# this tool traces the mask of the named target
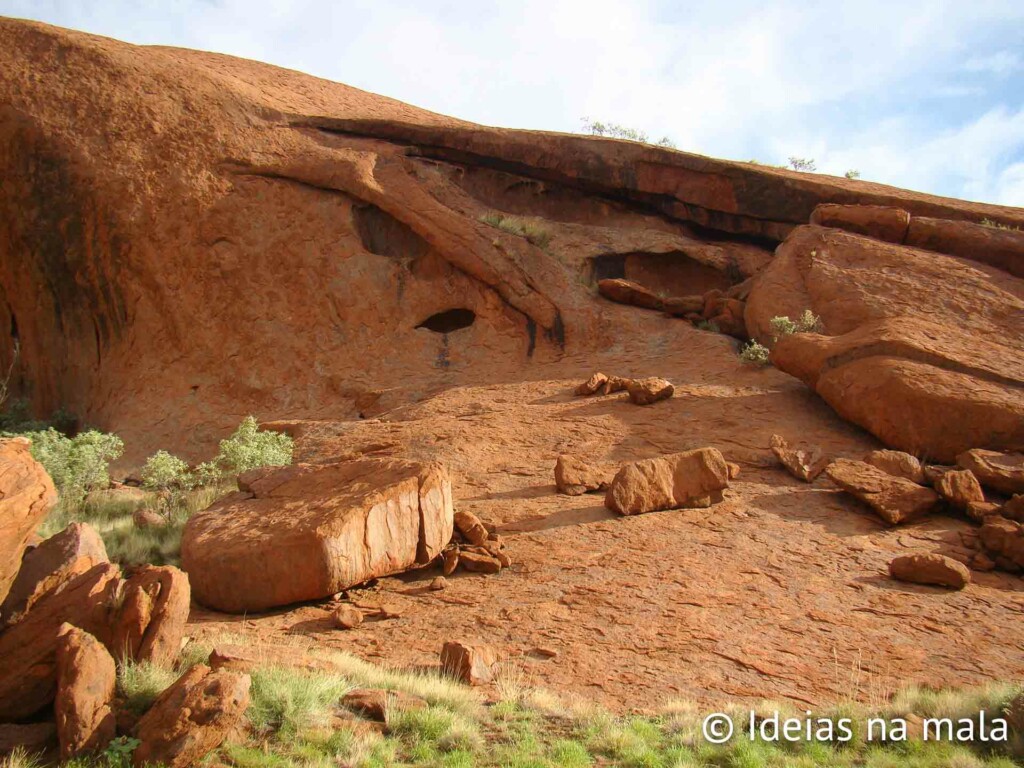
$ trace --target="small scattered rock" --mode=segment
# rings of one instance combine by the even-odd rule
[[[1003,507],[998,503],[986,501],[976,501],[967,503],[966,512],[971,519],[978,521],[983,521],[985,517],[995,514],[1003,514],[1010,517],[1003,512]]]
[[[444,576],[450,576],[458,567],[460,559],[460,552],[456,546],[446,550],[442,554],[442,571]]]
[[[491,555],[478,552],[463,550],[460,554],[459,562],[465,570],[478,573],[493,574],[500,572],[502,566],[500,561],[495,557]]]
[[[533,654],[541,657],[550,659],[558,657],[558,651],[554,649],[546,647],[535,647],[532,651]]]
[[[471,512],[461,510],[454,512],[454,523],[456,528],[469,543],[479,546],[484,545],[488,538],[488,531],[477,516]]]
[[[170,768],[185,768],[194,764],[220,745],[238,725],[249,705],[251,680],[248,674],[232,672],[227,670],[213,671],[205,665],[197,664],[187,671],[162,693],[138,723],[136,736],[141,741],[131,757],[135,768],[160,764]]]
[[[1017,522],[998,515],[993,515],[985,518],[979,533],[979,538],[985,553],[992,560],[996,567],[1012,573],[1016,573],[1024,570],[1024,525]]]
[[[890,562],[889,569],[890,575],[896,580],[914,583],[949,587],[957,590],[962,589],[971,581],[970,571],[965,565],[949,557],[937,554],[915,554],[897,557]]]
[[[974,449],[963,453],[957,456],[957,464],[964,469],[971,470],[981,484],[1005,495],[1024,494],[1024,453],[1003,453],[988,450]]]
[[[599,389],[598,394],[603,396],[621,391],[627,390],[631,380],[627,378],[612,376],[606,380]]]
[[[428,587],[431,591],[443,591],[447,589],[448,583],[446,579],[442,576],[433,578]]]
[[[589,396],[596,393],[608,379],[606,375],[600,372],[596,372],[587,381],[577,386],[573,393],[577,396]]]
[[[1019,494],[1014,496],[999,509],[998,513],[1010,520],[1024,523],[1024,494]]]
[[[937,465],[923,465],[923,471],[925,484],[934,486],[944,474],[951,471],[955,471],[960,468],[955,466]]]
[[[996,565],[989,556],[982,552],[977,552],[973,557],[971,561],[971,569],[985,572],[995,570]]]
[[[605,505],[619,514],[628,515],[667,509],[708,506],[721,498],[721,493],[729,484],[728,468],[722,455],[716,448],[704,448],[637,462],[624,466],[615,476],[607,491]]]
[[[732,462],[727,462],[728,476],[731,481],[738,478],[741,472],[741,468],[740,465]]]
[[[445,673],[470,685],[480,685],[493,681],[498,661],[498,654],[492,646],[476,643],[446,642],[441,651],[440,658],[441,668]]]
[[[345,604],[338,607],[332,614],[332,620],[337,628],[349,630],[357,627],[362,624],[364,619],[362,611],[350,605]]]
[[[935,488],[952,506],[965,511],[970,503],[985,502],[984,494],[978,480],[970,470],[955,470],[943,474],[935,484]]]
[[[810,483],[823,472],[830,461],[817,446],[810,446],[797,449],[790,447],[788,441],[781,435],[773,434],[770,440],[770,447],[773,453],[787,471],[796,478]]]
[[[367,718],[380,722],[386,722],[389,711],[396,709],[406,711],[422,709],[427,706],[426,699],[402,691],[377,689],[356,689],[346,694],[342,699],[342,704],[349,709]]]
[[[583,459],[567,454],[562,454],[557,458],[554,472],[556,485],[559,492],[566,495],[576,496],[588,492],[598,490],[606,490],[614,475],[614,471],[606,467],[589,463]]]
[[[138,529],[159,528],[164,528],[167,524],[167,519],[162,515],[152,509],[144,508],[136,509],[132,515],[133,523]]]
[[[62,761],[102,750],[115,736],[116,722],[112,706],[116,683],[116,669],[114,660],[105,647],[93,636],[65,622],[60,629],[57,650],[57,688],[55,700],[55,714]]]
[[[886,449],[873,451],[864,458],[865,462],[891,475],[903,478],[919,484],[924,484],[926,481],[924,468],[916,457],[910,454],[900,451]]]
[[[900,477],[893,476],[867,463],[848,459],[838,459],[827,466],[826,475],[841,488],[870,506],[887,522],[892,525],[902,524],[919,518],[931,511],[939,501],[939,496],[932,490]]]
[[[402,612],[400,608],[394,605],[388,604],[384,604],[379,607],[376,614],[376,617],[381,620],[389,620],[401,618]]]
[[[674,390],[672,383],[665,379],[656,377],[630,380],[627,386],[628,395],[631,402],[637,405],[649,405],[672,397]]]

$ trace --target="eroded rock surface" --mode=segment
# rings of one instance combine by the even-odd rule
[[[57,494],[52,482],[42,466],[31,457],[30,442],[25,438],[0,439],[0,601],[5,599],[21,565],[22,556],[31,536],[50,510],[57,503]]]
[[[230,496],[190,518],[182,539],[182,566],[189,575],[194,596],[205,605],[229,612],[253,611],[300,601],[326,597],[371,578],[387,575],[430,562],[452,538],[453,522],[451,487],[446,470],[442,466],[390,459],[363,459],[330,464],[293,466],[270,473],[248,484],[253,493]]]

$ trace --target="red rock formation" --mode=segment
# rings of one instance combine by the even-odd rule
[[[872,184],[719,160],[633,143],[591,137],[484,128],[301,74],[220,55],[130,44],[7,18],[0,29],[0,314],[0,366],[9,363],[15,337],[23,349],[15,384],[42,415],[62,405],[86,421],[126,437],[130,461],[161,447],[199,458],[248,411],[265,418],[351,418],[442,386],[520,370],[526,363],[605,347],[613,329],[589,288],[599,277],[628,277],[668,285],[681,295],[700,293],[754,273],[774,246],[823,203],[890,205],[923,217],[1024,224],[1021,211],[944,199]],[[529,240],[480,219],[495,212],[540,222],[546,237]]]
[[[57,495],[52,482],[42,466],[31,457],[29,441],[22,437],[8,440],[0,440],[0,602],[5,599],[20,569],[23,554],[30,538],[57,500]]]

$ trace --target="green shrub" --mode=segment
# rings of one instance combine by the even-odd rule
[[[860,171],[855,169],[850,169],[844,173],[845,178],[853,180],[858,179],[861,177]]]
[[[237,475],[249,470],[265,466],[285,466],[291,464],[293,455],[293,440],[285,434],[269,431],[261,431],[255,417],[249,415],[243,421],[234,434],[220,443],[219,453],[213,464],[202,465],[211,473],[217,468],[230,475]]]
[[[135,714],[143,714],[154,702],[158,696],[176,680],[177,676],[174,671],[146,662],[137,662],[127,658],[117,669],[117,693],[124,702],[125,707]]]
[[[1021,231],[1019,226],[1015,226],[1007,225],[985,217],[980,223],[984,226],[1003,230],[1014,231]]]
[[[187,462],[165,451],[161,450],[148,459],[141,471],[142,485],[146,490],[155,491],[188,490],[196,484]]]
[[[73,506],[79,504],[90,490],[104,488],[109,485],[109,463],[122,455],[124,442],[115,435],[90,430],[70,439],[53,428],[24,435],[32,441],[31,451],[34,458],[42,464],[55,484],[63,504]]]
[[[772,318],[770,322],[775,334],[774,339],[798,333],[820,333],[823,329],[820,318],[808,309],[805,310],[795,322],[787,316],[777,316]]]
[[[740,353],[740,359],[745,363],[753,364],[763,366],[769,364],[769,349],[755,340],[751,340],[748,344],[741,348]]]
[[[816,161],[813,159],[791,156],[788,160],[789,167],[793,170],[803,172],[816,172]]]

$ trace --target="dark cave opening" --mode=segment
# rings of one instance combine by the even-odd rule
[[[424,328],[437,333],[446,334],[471,326],[476,318],[475,312],[465,308],[453,308],[432,315],[415,327]]]

